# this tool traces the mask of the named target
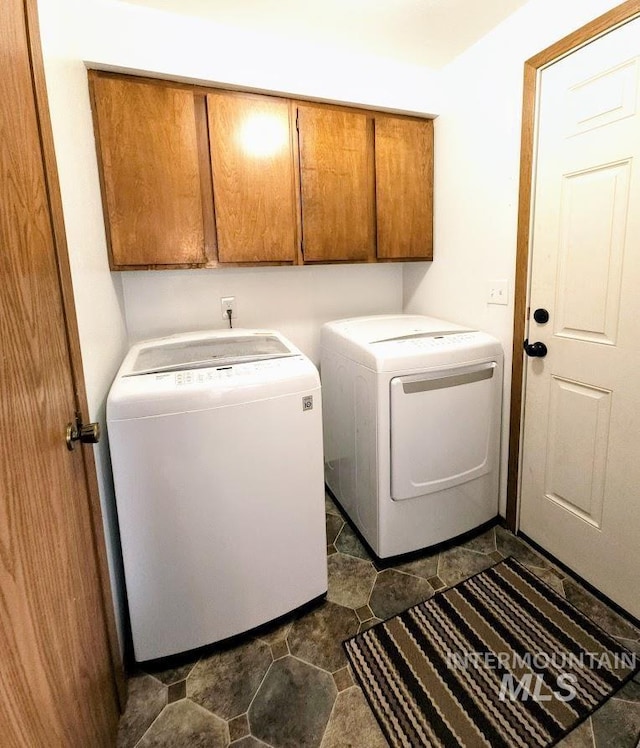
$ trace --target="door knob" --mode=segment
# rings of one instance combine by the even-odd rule
[[[546,324],[549,320],[549,313],[546,309],[542,308],[537,308],[534,312],[533,316],[535,321],[540,324]]]
[[[100,423],[95,422],[84,425],[78,416],[75,423],[68,423],[66,429],[66,442],[68,450],[71,451],[75,448],[75,442],[79,441],[83,443],[98,443],[101,435]]]
[[[527,338],[524,342],[524,350],[528,357],[539,357],[541,358],[546,356],[548,351],[547,346],[542,342],[529,343]]]

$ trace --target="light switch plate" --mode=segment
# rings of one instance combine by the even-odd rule
[[[508,280],[494,280],[488,282],[488,292],[487,303],[499,305],[508,305]]]

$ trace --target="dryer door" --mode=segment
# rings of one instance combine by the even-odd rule
[[[499,426],[495,413],[499,408],[499,385],[495,361],[477,365],[447,369],[393,378],[390,383],[391,425],[391,497],[395,500],[403,500],[434,493],[471,480],[488,473],[493,467],[493,457],[491,448],[493,432]]]

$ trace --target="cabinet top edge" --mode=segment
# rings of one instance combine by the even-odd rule
[[[438,114],[382,106],[374,104],[349,102],[319,97],[307,96],[303,94],[262,89],[254,87],[217,82],[208,82],[200,80],[192,80],[184,77],[161,75],[149,71],[144,73],[132,70],[115,69],[101,66],[85,61],[89,79],[102,78],[128,79],[133,81],[155,85],[169,86],[184,90],[189,90],[195,94],[204,95],[213,91],[219,91],[239,94],[268,96],[279,99],[285,99],[296,105],[316,105],[340,108],[353,111],[362,112],[372,115],[378,113],[415,119],[432,121],[437,118]]]

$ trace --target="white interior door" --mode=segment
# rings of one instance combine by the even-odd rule
[[[636,617],[640,617],[640,323],[640,21],[635,19],[550,66],[541,73],[531,275],[529,340],[543,342],[549,350],[545,358],[528,358],[526,376],[520,530]],[[543,308],[550,312],[547,324],[534,321],[534,310]]]

